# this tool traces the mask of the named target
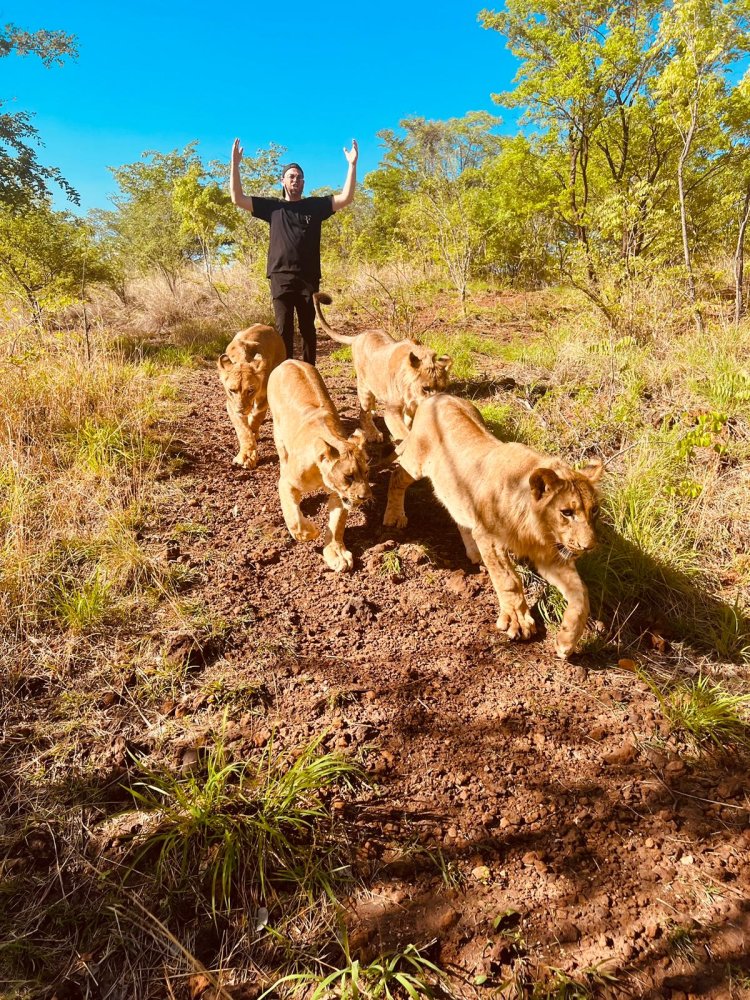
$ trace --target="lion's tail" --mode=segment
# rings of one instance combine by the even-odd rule
[[[324,292],[314,292],[313,297],[317,317],[324,331],[336,342],[349,345],[353,344],[356,337],[345,335],[333,330],[329,325],[322,312],[321,304],[329,305],[333,302],[330,295]]]

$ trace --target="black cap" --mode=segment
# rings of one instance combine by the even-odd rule
[[[290,169],[295,168],[304,176],[304,172],[299,164],[295,162],[291,162],[281,167],[281,177],[283,178]]]

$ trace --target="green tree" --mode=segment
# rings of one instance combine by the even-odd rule
[[[501,140],[494,132],[500,120],[484,112],[471,112],[462,118],[439,121],[411,118],[400,122],[401,132],[386,130],[378,133],[386,149],[380,169],[368,176],[366,182],[375,192],[376,207],[391,195],[391,212],[398,215],[399,239],[404,246],[416,249],[425,259],[431,259],[445,267],[464,308],[469,278],[497,221],[491,210],[485,165],[500,150]]]
[[[193,142],[180,151],[176,150],[166,154],[150,151],[143,153],[141,160],[118,168],[110,168],[120,190],[113,198],[117,211],[99,219],[107,224],[110,239],[114,240],[133,270],[142,274],[157,272],[163,276],[171,291],[175,292],[178,275],[193,258],[195,249],[194,236],[185,230],[183,220],[174,200],[175,184],[187,175],[192,167],[201,167]]]
[[[371,259],[369,255],[371,245],[370,236],[375,214],[371,193],[360,185],[356,190],[353,202],[343,211],[337,212],[325,223],[323,240],[321,246],[321,254],[324,265],[340,266],[350,264],[359,265]],[[315,195],[333,194],[329,188],[314,191]]]
[[[26,111],[10,112],[3,110],[4,102],[0,101],[0,204],[18,209],[28,206],[32,200],[44,198],[48,193],[48,183],[55,183],[64,190],[69,200],[78,203],[79,199],[77,193],[56,168],[43,165],[39,161],[34,147],[40,144],[39,134],[32,124],[32,116]],[[16,54],[23,57],[32,54],[38,56],[46,67],[62,63],[66,56],[75,57],[77,53],[74,36],[58,31],[41,30],[34,32],[25,31],[9,23],[0,30],[0,58]]]
[[[557,181],[548,161],[524,135],[504,141],[501,153],[488,161],[486,166],[488,190],[487,197],[490,202],[495,224],[486,239],[483,256],[483,268],[490,274],[512,283],[537,285],[553,278],[557,271],[556,248],[564,244],[560,223],[554,210],[557,191]]]
[[[100,280],[106,276],[105,269],[97,254],[92,238],[92,229],[88,224],[66,212],[53,211],[47,202],[42,201],[30,206],[20,214],[8,208],[0,209],[0,284],[6,293],[17,298],[30,310],[36,325],[42,328],[47,313],[81,297],[86,282]]]
[[[736,234],[744,216],[736,201],[744,202],[742,173],[750,122],[732,70],[748,50],[748,0],[644,0],[635,5],[606,0],[507,0],[501,12],[483,11],[479,15],[484,27],[502,32],[521,63],[512,92],[494,97],[500,104],[525,108],[521,122],[532,127],[531,146],[546,164],[542,175],[555,177],[558,196],[548,203],[559,221],[557,250],[563,274],[617,322],[625,283],[652,275],[657,267],[681,265],[687,272],[688,297],[695,307],[694,254],[709,262],[718,251],[733,252],[727,233]],[[732,191],[733,210],[717,211],[727,189]]]
[[[199,162],[192,162],[184,174],[174,179],[172,199],[180,221],[181,234],[189,240],[194,240],[197,244],[207,278],[212,279],[215,257],[220,247],[231,242],[231,234],[236,225],[236,212],[228,194],[216,181],[212,180]]]
[[[582,4],[568,0],[507,0],[503,12],[483,10],[478,17],[485,28],[499,31],[507,37],[510,50],[521,60],[514,91],[493,96],[500,105],[525,108],[521,121],[538,129],[537,144],[557,177],[558,195],[555,209],[564,228],[577,243],[586,279],[579,281],[572,266],[567,275],[606,310],[600,291],[596,248],[592,244],[593,216],[604,191],[612,198],[610,209],[631,201],[626,187],[634,184],[644,211],[650,204],[641,189],[644,175],[652,186],[663,165],[662,137],[648,123],[650,115],[644,100],[645,83],[656,71],[659,57],[651,51],[660,0],[645,0],[637,5],[601,0]],[[619,256],[643,245],[642,238],[632,238],[633,216],[620,212]]]
[[[691,247],[688,199],[691,167],[693,174],[693,188],[710,174],[720,170],[731,147],[731,137],[727,134],[733,129],[747,133],[750,117],[738,122],[730,118],[732,88],[729,79],[729,72],[738,59],[750,49],[750,5],[747,0],[675,0],[662,18],[657,45],[669,57],[654,88],[659,100],[657,111],[662,119],[670,121],[679,135],[680,145],[677,166],[677,178],[683,257],[689,297],[698,331],[703,333],[704,321],[697,299]],[[696,172],[695,160],[703,161]]]

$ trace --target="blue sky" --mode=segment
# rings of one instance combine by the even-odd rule
[[[307,190],[343,184],[347,166],[341,149],[356,136],[360,146],[359,178],[379,165],[380,153],[376,132],[415,114],[432,120],[458,117],[473,109],[502,113],[489,95],[509,88],[516,66],[499,33],[484,30],[476,21],[482,0],[451,0],[445,4],[416,0],[410,3],[385,0],[367,4],[329,0],[309,4],[288,0],[271,5],[132,0],[128,5],[101,0],[36,0],[33,5],[0,2],[0,23],[12,22],[28,30],[59,29],[77,35],[79,58],[46,70],[35,56],[0,60],[0,95],[9,110],[35,111],[34,123],[46,145],[38,152],[42,162],[59,167],[81,195],[81,211],[107,206],[115,187],[107,167],[132,162],[148,149],[167,152],[197,139],[202,159],[228,159],[233,138],[239,136],[248,155],[274,141],[287,147],[288,158],[299,161],[305,170]]]

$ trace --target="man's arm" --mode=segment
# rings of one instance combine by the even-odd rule
[[[354,197],[356,185],[356,167],[358,156],[358,148],[357,141],[353,138],[351,150],[344,149],[344,153],[349,165],[346,179],[341,192],[332,196],[332,207],[334,212],[338,211],[351,203]]]
[[[240,165],[243,155],[243,148],[241,147],[239,139],[235,139],[232,150],[231,159],[230,182],[230,194],[232,202],[239,207],[253,213],[253,202],[252,197],[244,194],[242,188],[240,173]]]

